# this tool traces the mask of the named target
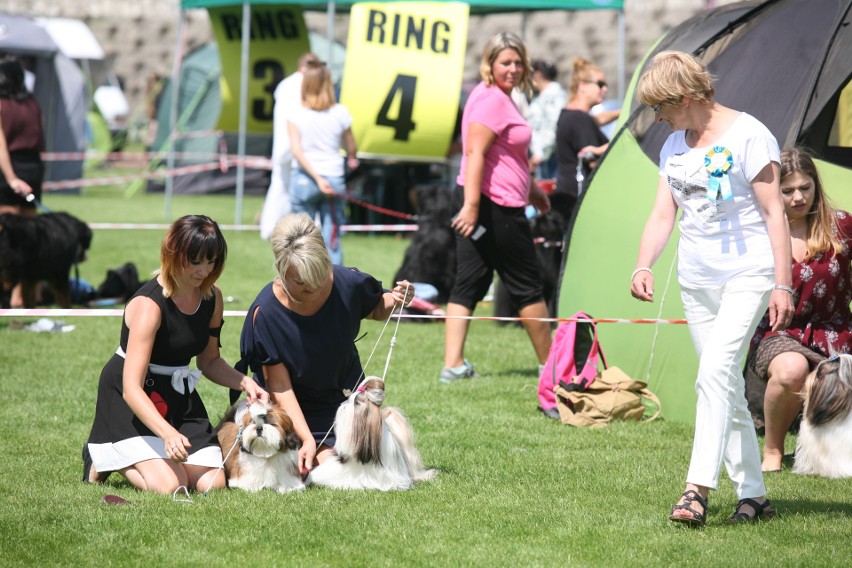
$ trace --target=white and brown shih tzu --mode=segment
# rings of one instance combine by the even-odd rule
[[[793,473],[816,475],[829,478],[852,477],[852,355],[844,354],[833,354],[830,358],[820,363],[807,380],[803,391],[804,397],[804,408],[795,457]]]
[[[282,493],[304,489],[298,466],[298,455],[299,439],[295,433],[292,420],[282,408],[275,404],[266,404],[258,401],[249,406],[243,401],[230,408],[216,429],[218,438],[225,461],[224,465],[229,487],[255,492],[265,488],[274,489]]]
[[[368,377],[364,384],[341,405],[337,412],[334,426],[336,435],[335,454],[312,470],[307,479],[308,484],[343,489],[407,490],[413,487],[415,483],[433,478],[437,471],[425,468],[420,454],[414,444],[414,434],[410,424],[400,410],[392,407],[382,408],[385,395],[384,382],[377,377]]]

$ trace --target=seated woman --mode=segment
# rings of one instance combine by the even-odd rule
[[[834,350],[840,353],[849,353],[852,346],[852,313],[849,308],[852,297],[852,272],[850,268],[852,237],[852,217],[848,212],[835,210],[828,201],[812,157],[802,149],[794,148],[781,152],[781,189],[790,230],[793,258],[793,281],[795,308],[794,319],[787,329],[775,332],[769,330],[768,319],[764,318],[752,339],[749,370],[766,383],[764,401],[765,439],[762,466],[763,471],[773,472],[781,469],[786,434],[802,407],[801,391],[810,372]]]
[[[94,421],[88,441],[83,448],[83,482],[102,482],[114,471],[118,471],[137,489],[169,494],[182,486],[190,490],[224,487],[223,456],[203,403],[195,386],[201,373],[218,384],[246,392],[248,402],[268,399],[268,394],[249,377],[239,373],[220,357],[219,335],[223,324],[223,294],[214,284],[222,272],[227,251],[226,243],[217,224],[207,216],[192,215],[180,218],[172,224],[161,245],[161,267],[156,277],[143,285],[127,303],[123,319],[119,347],[101,372]],[[199,371],[190,371],[188,365],[194,356]]]
[[[290,214],[279,220],[271,236],[271,240],[278,277],[262,289],[250,308],[241,335],[242,363],[248,364],[258,382],[269,390],[271,398],[290,415],[302,444],[299,454],[299,466],[303,475],[332,455],[335,437],[331,430],[337,409],[362,378],[362,368],[355,343],[362,319],[386,320],[403,299],[407,306],[414,297],[414,287],[402,279],[392,291],[385,291],[373,277],[356,269],[333,265],[320,230],[307,214]]]

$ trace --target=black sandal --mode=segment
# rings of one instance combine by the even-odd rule
[[[768,498],[763,503],[759,503],[753,499],[749,498],[745,498],[740,500],[733,514],[725,521],[729,524],[747,523],[770,519],[776,515],[776,511],[772,508]],[[741,510],[746,505],[751,506],[755,513],[751,514]]]
[[[677,504],[672,507],[672,512],[668,519],[672,521],[687,524],[688,526],[695,527],[704,526],[706,521],[707,505],[707,500],[701,497],[697,491],[693,490],[687,490],[682,494],[683,500],[683,504]],[[693,501],[702,506],[703,512],[699,512],[692,507]],[[693,515],[689,517],[684,515],[677,514],[678,511],[687,511]]]

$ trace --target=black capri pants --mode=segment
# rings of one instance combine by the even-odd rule
[[[529,222],[525,216],[524,207],[513,208],[497,205],[483,194],[480,201],[478,223],[485,227],[486,231],[477,241],[455,234],[457,258],[456,279],[448,302],[461,305],[471,310],[483,299],[490,286],[496,271],[513,301],[520,309],[543,300],[543,285]],[[453,197],[455,209],[460,210],[463,203],[463,188],[458,185]]]

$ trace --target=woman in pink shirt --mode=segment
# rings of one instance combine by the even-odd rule
[[[445,366],[440,375],[441,382],[449,383],[458,379],[478,376],[472,365],[464,358],[464,347],[470,320],[452,316],[471,316],[476,305],[487,294],[495,269],[519,309],[523,324],[530,338],[540,365],[546,361],[551,343],[549,323],[533,319],[548,317],[539,270],[529,224],[524,213],[526,205],[530,203],[543,214],[550,210],[549,198],[534,182],[528,169],[528,150],[531,137],[531,129],[511,99],[513,88],[529,90],[531,70],[525,47],[521,39],[512,33],[502,32],[492,37],[484,48],[480,68],[482,81],[471,93],[465,105],[462,121],[463,154],[455,199],[460,210],[451,223],[456,235],[457,265],[455,282],[447,308]]]

